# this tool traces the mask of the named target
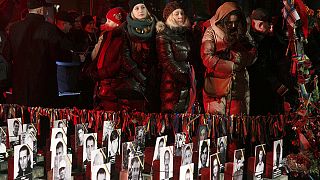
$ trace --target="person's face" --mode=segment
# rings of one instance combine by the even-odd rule
[[[91,21],[87,24],[86,25],[84,29],[85,31],[89,33],[93,33],[95,30],[95,28],[94,21]]]
[[[160,156],[160,148],[163,147],[164,143],[163,141],[160,141],[158,147],[158,159]]]
[[[188,148],[185,152],[184,157],[185,163],[188,164],[192,163],[192,156],[190,148],[189,150]]]
[[[184,24],[185,18],[184,11],[181,9],[177,9],[172,12],[173,18],[178,25],[180,26]]]
[[[219,170],[218,163],[217,159],[214,159],[213,164],[213,176],[216,177],[217,177],[218,171]]]
[[[236,30],[238,27],[239,21],[239,17],[236,15],[230,15],[230,16],[226,23],[227,27],[228,28],[232,30]]]
[[[27,154],[27,150],[22,150],[19,155],[19,160],[20,166],[22,171],[25,171],[27,168],[29,159],[30,159],[29,155]]]
[[[111,28],[112,29],[120,25],[118,25],[118,24],[113,21],[109,19],[108,18],[105,24],[107,26]]]
[[[94,151],[94,141],[92,140],[88,140],[86,146],[87,159],[90,160],[91,160],[91,153],[93,149]]]
[[[145,5],[140,3],[140,4],[135,5],[133,8],[132,12],[133,16],[139,20],[145,19],[147,16],[147,12],[148,12],[146,7]]]
[[[35,136],[35,134],[36,136],[35,131],[33,127],[32,128],[28,128],[27,131],[27,133],[32,135]]]
[[[201,163],[203,167],[206,167],[208,155],[208,147],[204,148],[204,149],[201,153],[200,157],[201,159]]]
[[[56,139],[59,138],[63,138],[63,136],[61,132],[58,132],[56,135]]]
[[[66,179],[65,178],[65,167],[61,167],[59,170],[59,176],[60,180]]]
[[[185,176],[185,180],[190,180],[190,171],[187,171]]]
[[[63,154],[63,147],[61,146],[62,147],[58,147],[56,150],[56,156],[57,156],[61,157]]]
[[[139,162],[135,161],[132,166],[131,169],[132,167],[132,179],[134,180],[138,180],[139,178],[140,167]]]
[[[262,162],[263,158],[263,151],[259,151],[259,162]]]
[[[80,145],[84,144],[83,143],[83,136],[84,134],[83,129],[79,129],[78,132],[78,136]]]
[[[66,32],[66,33],[69,32],[70,28],[71,29],[71,24],[68,22],[66,22],[64,23],[67,31]],[[60,121],[58,123],[58,128],[62,128],[63,127],[63,123],[64,122]],[[69,26],[70,24],[70,27]]]
[[[113,153],[117,153],[118,149],[119,141],[119,139],[118,138],[114,139],[111,143],[111,149]]]
[[[170,153],[167,151],[166,150],[164,157],[164,163],[165,165],[169,165],[170,159]]]
[[[205,139],[206,134],[206,130],[203,128],[200,132],[200,137],[204,139]]]
[[[99,173],[97,176],[97,180],[106,180],[106,174],[104,173]]]
[[[73,25],[74,29],[81,29],[81,16],[80,16],[76,18],[74,24]]]
[[[16,137],[18,135],[19,129],[19,124],[20,123],[16,122],[14,124],[14,129],[13,133]]]

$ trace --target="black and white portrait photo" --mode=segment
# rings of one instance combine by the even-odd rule
[[[53,140],[56,139],[61,139],[65,142],[63,143],[67,143],[67,137],[66,132],[67,132],[66,130],[68,129],[64,128],[52,128],[51,133],[51,149],[50,147],[51,151],[53,147],[54,148],[52,145],[53,144]]]
[[[53,121],[53,128],[63,128],[67,127],[66,124],[66,119],[62,119],[64,120],[59,120]]]
[[[63,156],[67,155],[67,146],[65,142],[60,138],[58,139],[53,139],[52,142],[54,144],[51,144],[52,149],[51,152],[52,152],[51,155],[51,160],[52,158],[51,164],[51,168],[55,167],[54,166],[54,162],[56,162],[53,160],[57,158],[59,161]]]
[[[216,154],[212,154],[210,157],[210,174],[211,180],[220,180],[220,162],[218,153],[214,153]]]
[[[35,125],[31,123],[32,124],[23,124],[23,132],[21,136],[21,140],[22,144],[28,144],[30,148],[31,147],[32,147],[33,153],[35,156],[37,152],[37,131]]]
[[[53,173],[54,179],[63,180],[70,180],[71,178],[72,160],[72,156],[70,155],[64,155],[60,157],[56,156],[55,158],[55,162],[54,164]]]
[[[259,145],[255,147],[255,178],[258,179],[262,179],[264,175],[265,164],[266,154],[265,144],[261,144],[263,145]]]
[[[110,134],[114,129],[113,123],[110,121],[104,121],[103,124],[103,130],[102,141],[102,145],[104,146],[108,146],[108,139]]]
[[[280,140],[274,141],[273,146],[273,178],[277,178],[277,177],[281,176],[281,170],[279,168],[283,166],[282,158],[283,146],[283,141],[281,138]]]
[[[20,143],[20,136],[22,132],[22,127],[21,118],[14,118],[12,119],[7,119],[8,125],[9,141],[11,147],[16,146],[14,145],[19,145]]]
[[[184,133],[176,133],[175,136],[175,156],[182,156],[182,148],[185,143],[186,139],[186,134]]]
[[[109,161],[113,164],[115,163],[115,159],[117,155],[120,155],[121,135],[121,129],[115,129],[110,133],[109,137],[108,148],[108,155]]]
[[[182,148],[182,163],[180,164],[185,165],[190,164],[192,163],[193,149],[193,143],[188,143],[190,144],[185,144]]]
[[[173,146],[167,146],[169,147],[164,147],[160,148],[160,179],[168,179],[172,177],[173,177]]]
[[[134,143],[135,142],[125,142],[123,143],[122,144],[122,170],[128,170],[128,168],[129,158],[135,156]]]
[[[75,130],[76,145],[75,147],[83,146],[84,133],[85,135],[87,132],[87,124],[76,124],[75,128],[76,132]]]
[[[182,180],[193,180],[194,164],[195,163],[191,163],[191,164],[180,166],[180,174],[179,179]]]
[[[208,139],[200,141],[199,146],[199,154],[198,169],[203,168],[209,167],[209,161],[210,145],[210,139]]]
[[[109,163],[105,164],[101,164],[103,165],[94,166],[92,169],[91,178],[91,180],[110,180],[111,174],[111,164]]]
[[[154,153],[153,158],[153,160],[160,160],[160,148],[165,147],[166,147],[167,138],[167,134],[166,136],[163,136],[157,137],[156,142]]]
[[[199,141],[200,141],[204,140],[208,138],[208,130],[207,125],[203,125],[199,126],[198,134],[199,136]]]
[[[92,151],[97,149],[97,133],[90,133],[88,134],[84,134],[84,138],[83,155],[83,164],[85,165],[91,161],[91,155]]]
[[[6,140],[7,136],[6,134],[7,130],[7,127],[0,127],[0,162],[1,162],[7,157],[6,146],[7,138]]]
[[[134,142],[135,140],[135,149],[137,153],[144,153],[145,147],[145,127],[143,126],[137,126],[135,130],[135,137]]]
[[[33,153],[31,149],[25,144],[21,144],[23,145],[18,145],[14,147],[14,175],[15,179],[21,180],[24,179],[32,179],[32,173],[33,165],[32,161],[33,157]]]
[[[107,159],[106,148],[102,148],[94,150],[93,150],[91,154],[91,171],[93,167],[96,166],[100,165],[105,164],[107,163]]]
[[[144,161],[144,157],[142,154],[141,156],[137,156],[129,157],[128,170],[128,180],[142,180],[142,173]]]
[[[245,149],[239,149],[234,151],[234,156],[233,173],[233,179],[236,180],[241,180],[243,179],[244,169],[243,171],[244,167],[244,163],[245,159],[244,157]]]
[[[220,170],[224,170],[224,165],[226,161],[227,145],[227,136],[224,136],[217,139],[217,152],[219,152],[220,158],[219,157],[220,161]]]

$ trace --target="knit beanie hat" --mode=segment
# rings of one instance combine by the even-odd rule
[[[144,0],[130,0],[128,3],[128,5],[131,12],[132,10],[133,9],[135,5],[140,4],[144,4]]]
[[[90,15],[86,15],[82,17],[81,20],[81,24],[82,28],[85,28],[87,24],[88,24],[92,21],[94,21],[93,17]]]
[[[176,1],[171,2],[167,3],[163,11],[163,18],[165,22],[167,19],[174,10],[179,9],[183,9],[181,5]]]
[[[125,10],[119,7],[117,7],[115,8],[110,9],[106,15],[106,18],[114,22],[119,25],[123,23],[121,22],[124,22],[126,18],[126,14],[128,14],[124,11]]]

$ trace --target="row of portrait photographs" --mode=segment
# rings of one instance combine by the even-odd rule
[[[83,157],[83,162],[85,168],[87,164],[91,161],[91,157],[92,151],[97,149],[97,133],[87,133],[89,134],[84,134]]]
[[[52,128],[51,131],[51,144],[50,148],[51,152],[53,147],[54,149],[53,143],[52,143],[54,139],[62,139],[66,144],[67,142],[67,128],[65,127],[61,128]]]
[[[145,149],[145,126],[137,126],[135,129],[135,134],[134,141],[135,149],[137,153],[143,154]]]
[[[245,158],[244,153],[245,155],[245,149],[237,149],[239,150],[235,150],[234,153],[233,171],[233,179],[236,180],[241,180],[243,179],[244,165]]]
[[[66,121],[67,123],[66,119],[61,119],[63,120],[57,120],[53,121],[53,126],[51,127],[56,128],[63,128],[67,127],[67,124]]]
[[[54,160],[53,175],[53,179],[65,180],[70,179],[71,179],[72,161],[72,154],[68,154],[66,155],[60,156],[56,156]]]
[[[75,146],[76,148],[80,146],[84,146],[83,145],[84,134],[88,133],[88,131],[87,126],[88,128],[88,123],[84,123],[86,124],[76,124],[75,129],[75,137],[76,141],[75,144],[76,142]]]
[[[210,174],[211,180],[219,180],[220,178],[220,164],[219,153],[215,153],[215,154],[210,155]]]
[[[186,133],[182,132],[183,133],[176,133],[175,136],[175,156],[182,156],[182,148],[186,141]]]
[[[142,180],[142,171],[144,167],[144,155],[139,155],[141,156],[135,156],[129,157],[128,166],[128,180]]]
[[[7,119],[8,127],[9,141],[11,149],[12,148],[16,145],[19,145],[20,143],[20,136],[22,132],[22,125],[21,118],[14,118],[12,119]]]
[[[280,167],[284,166],[283,165],[282,155],[283,149],[283,141],[281,138],[280,140],[274,141],[273,146],[273,171],[272,178],[276,178],[280,176],[281,176],[281,172]]]
[[[4,161],[7,158],[8,154],[6,151],[7,147],[7,136],[6,131],[7,133],[7,127],[0,127],[0,162]]]
[[[190,164],[192,163],[193,149],[193,143],[188,143],[190,144],[185,144],[182,148],[182,154],[181,163],[182,167],[184,165]]]
[[[33,155],[32,148],[30,147],[26,144],[21,144],[23,145],[18,145],[14,146],[14,179],[32,179],[32,175],[33,163],[32,164]]]
[[[266,153],[265,144],[262,144],[255,147],[255,179],[262,179],[264,176],[265,162],[266,158],[264,157],[266,157]]]
[[[54,166],[54,161],[57,157],[58,159],[60,158],[66,155],[67,155],[67,145],[63,139],[61,138],[57,138],[59,139],[51,139],[51,147],[54,147],[51,150],[51,160],[52,158],[51,165],[51,170]]]
[[[220,157],[219,158],[221,163],[220,168],[220,172],[224,172],[224,165],[226,161],[227,145],[227,136],[222,136],[224,137],[219,137],[217,140],[217,152],[218,152]]]
[[[160,160],[160,148],[165,147],[166,147],[167,139],[167,135],[158,137],[157,136],[156,143],[153,157],[153,161],[156,160]]]
[[[93,167],[91,173],[92,171],[91,176],[91,180],[110,180],[111,178],[111,164],[109,163],[104,164],[98,165]]]
[[[172,177],[173,177],[173,146],[167,146],[169,147],[164,147],[160,148],[160,179],[168,179]]]
[[[179,179],[182,180],[193,180],[194,167],[194,163],[191,163],[191,164],[180,166],[180,172]]]
[[[210,146],[210,139],[204,139],[206,140],[201,140],[199,144],[199,151],[200,149],[199,156],[198,165],[198,169],[209,167],[209,162]]]
[[[100,148],[92,151],[91,156],[91,171],[93,171],[93,167],[108,163],[108,159],[107,154],[108,149],[104,147],[105,148]]]

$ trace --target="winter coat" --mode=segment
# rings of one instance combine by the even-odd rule
[[[45,21],[44,16],[30,13],[26,16],[25,20],[16,23],[10,28],[7,42],[4,49],[4,57],[13,64],[12,67],[12,103],[30,106],[42,106],[47,107],[56,105],[58,95],[57,80],[57,75],[56,60],[60,58],[58,56],[60,51],[59,44],[59,35],[55,26]]]
[[[169,27],[161,22],[157,22],[157,30],[158,32],[156,40],[157,50],[160,64],[162,68],[162,75],[160,89],[160,96],[162,101],[161,110],[163,112],[186,112],[186,108],[188,107],[189,96],[190,80],[189,76],[191,55],[190,43],[188,40],[188,29],[185,27]],[[164,26],[163,28],[160,26]]]
[[[237,42],[234,49],[227,49],[229,48],[225,39],[225,32],[215,24],[224,19],[229,13],[235,10],[239,10],[239,7],[234,4],[236,3],[228,2],[224,4],[224,7],[218,9],[215,15],[210,20],[211,26],[207,28],[204,35],[202,40],[201,55],[203,63],[206,68],[206,73],[213,73],[218,76],[225,77],[233,75],[234,79],[232,83],[231,95],[231,99],[240,101],[246,106],[244,112],[247,113],[249,109],[249,78],[248,73],[246,67],[254,63],[256,56],[256,50],[252,44],[246,39],[240,42]],[[203,91],[204,100],[204,104],[215,100],[217,99],[209,96]],[[240,54],[240,59],[231,54],[231,51]],[[219,87],[219,84],[214,85]],[[247,38],[250,39],[248,34]]]

